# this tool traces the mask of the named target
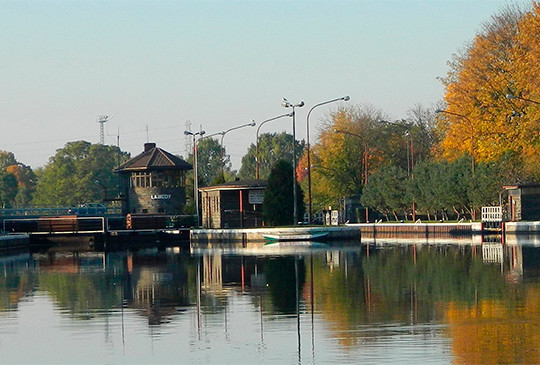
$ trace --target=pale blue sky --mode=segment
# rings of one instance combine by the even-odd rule
[[[52,155],[68,141],[83,140],[99,143],[99,114],[112,117],[106,125],[106,144],[115,144],[118,128],[120,132],[120,148],[136,155],[148,138],[170,152],[185,155],[183,130],[188,119],[195,131],[201,125],[210,134],[254,120],[258,122],[288,112],[280,104],[282,96],[293,102],[304,100],[307,106],[297,110],[297,138],[305,138],[305,118],[310,107],[322,101],[349,95],[353,104],[369,104],[384,111],[390,119],[405,118],[408,109],[417,104],[428,106],[442,99],[444,90],[437,78],[446,74],[450,57],[472,39],[483,23],[509,2],[501,0],[470,0],[258,1],[0,1],[0,115],[2,126],[0,149],[13,152],[18,160],[33,167],[43,166]],[[245,128],[226,134],[224,143],[236,169],[240,169],[240,160],[255,139],[255,128]],[[336,108],[337,104],[316,109],[311,116],[311,142],[316,140],[318,119]],[[267,123],[260,132],[291,131],[290,118]],[[516,3],[530,5],[523,0]]]

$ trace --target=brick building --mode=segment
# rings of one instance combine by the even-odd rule
[[[123,214],[136,213],[178,215],[182,213],[186,201],[185,184],[187,170],[192,170],[192,165],[162,149],[157,147],[155,143],[145,143],[143,152],[116,168],[114,172],[120,174],[122,183],[122,192],[125,197],[122,208]]]

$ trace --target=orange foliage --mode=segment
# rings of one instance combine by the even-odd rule
[[[537,345],[540,338],[540,289],[534,288],[527,291],[526,303],[523,307],[509,308],[505,302],[493,300],[482,300],[475,307],[462,306],[452,302],[447,305],[446,314],[446,319],[449,325],[448,332],[452,341],[452,351],[456,357],[455,364],[507,364],[512,363],[535,364],[540,363],[540,349]]]
[[[11,174],[15,176],[18,183],[18,187],[20,188],[25,186],[24,176],[21,170],[19,165],[11,165],[6,168],[6,172]]]
[[[445,100],[448,106],[446,112],[439,115],[439,128],[444,135],[439,148],[444,158],[454,159],[466,152],[478,160],[494,160],[507,151],[516,151],[525,156],[537,156],[540,151],[540,108],[538,104],[518,99],[507,99],[508,94],[539,101],[540,97],[540,45],[538,37],[540,33],[540,4],[535,2],[532,11],[523,15],[508,10],[493,18],[492,22],[486,26],[483,32],[475,37],[466,55],[458,59],[446,82]]]

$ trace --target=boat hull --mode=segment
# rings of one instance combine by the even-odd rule
[[[319,240],[327,236],[329,232],[313,232],[315,233],[295,234],[267,234],[262,236],[269,241],[275,241],[273,242],[280,241],[278,242],[287,241],[308,241]]]

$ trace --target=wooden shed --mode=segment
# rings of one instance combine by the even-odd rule
[[[247,180],[238,180],[213,186],[198,188],[201,195],[202,226],[205,228],[249,228],[260,227],[263,225],[262,212],[262,207],[267,181],[258,179],[251,179]]]
[[[534,183],[528,184],[520,184],[504,186],[503,188],[507,191],[508,196],[507,207],[507,219],[511,221],[536,221],[540,220],[540,184]]]
[[[143,152],[116,168],[114,172],[121,175],[123,193],[126,198],[123,203],[123,214],[134,213],[178,215],[182,213],[186,201],[185,184],[186,172],[192,169],[192,165],[178,157],[160,148],[156,147],[156,143],[145,143]]]

